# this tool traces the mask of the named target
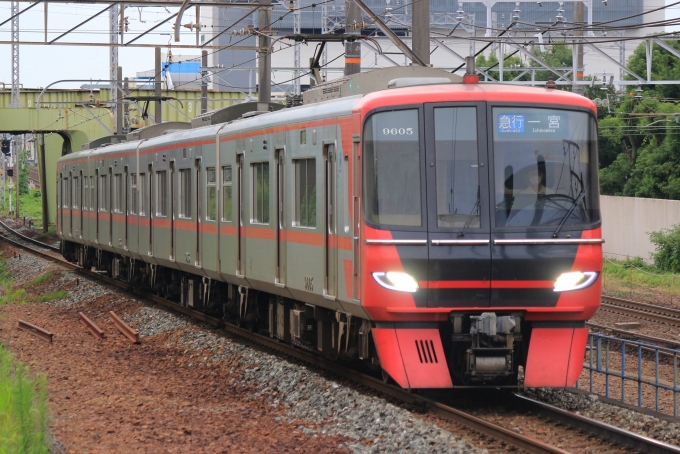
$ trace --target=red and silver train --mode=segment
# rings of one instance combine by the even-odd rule
[[[460,386],[516,386],[521,375],[525,386],[572,387],[582,369],[588,330],[584,323],[598,310],[601,289],[602,243],[599,212],[596,108],[587,98],[554,89],[478,83],[468,76],[465,82],[445,80],[434,70],[401,68],[388,84],[379,71],[321,85],[305,94],[305,104],[289,108],[265,103],[235,106],[193,121],[207,126],[156,125],[130,134],[126,141],[98,146],[62,157],[58,163],[58,230],[65,258],[153,291],[183,305],[217,315],[327,357],[362,362],[405,388],[448,388]]]

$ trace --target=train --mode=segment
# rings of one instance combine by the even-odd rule
[[[548,85],[539,87],[480,82],[473,72],[462,77],[434,68],[405,67],[377,70],[318,84],[289,105],[250,101],[197,117],[190,123],[164,123],[87,143],[83,150],[62,156],[57,163],[57,230],[65,259],[153,292],[170,300],[324,356],[365,368],[406,389],[470,387],[572,387],[581,373],[588,335],[587,322],[600,305],[603,242],[599,209],[596,107],[589,99]]]

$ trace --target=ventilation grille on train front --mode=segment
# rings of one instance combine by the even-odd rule
[[[340,89],[339,84],[338,86],[328,87],[322,89],[322,92],[324,95],[338,93],[340,92]]]
[[[434,345],[432,340],[415,340],[415,344],[421,364],[424,363],[438,363],[438,360],[435,351]]]

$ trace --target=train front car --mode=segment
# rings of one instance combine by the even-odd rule
[[[360,291],[361,303],[374,321],[373,336],[383,371],[405,388],[447,388],[461,386],[516,386],[521,375],[525,386],[558,387],[573,386],[582,369],[588,331],[584,324],[599,307],[602,259],[597,168],[597,128],[594,105],[584,97],[550,89],[478,84],[454,84],[403,88],[374,93],[363,98],[359,105],[363,122],[361,156],[356,162],[363,173]]]

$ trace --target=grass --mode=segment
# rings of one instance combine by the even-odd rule
[[[53,239],[56,234],[56,226],[54,225],[50,225],[47,232],[41,233],[34,238],[39,241],[43,241],[47,238],[51,236]],[[33,227],[40,228],[42,225],[42,223],[35,222]]]
[[[4,305],[15,304],[26,304],[26,289],[20,289],[14,290],[11,283],[7,283],[5,289],[5,293],[0,299],[0,306]]]
[[[53,272],[48,272],[34,279],[27,284],[26,285],[27,287],[31,287],[45,282],[52,278],[54,274]]]
[[[678,296],[680,289],[680,277],[673,273],[660,270],[651,265],[647,265],[640,260],[619,261],[606,258],[603,264],[603,290],[615,296],[624,297],[636,296],[649,298],[653,295],[666,296],[679,300]]]
[[[31,376],[29,368],[19,362],[15,363],[14,358],[6,349],[0,347],[0,453],[24,453],[29,454],[48,453],[48,448],[46,436],[47,430],[47,403],[46,380],[44,376]]]
[[[37,302],[47,302],[61,299],[67,296],[67,292],[64,290],[55,290],[47,294],[35,298],[36,303]]]

